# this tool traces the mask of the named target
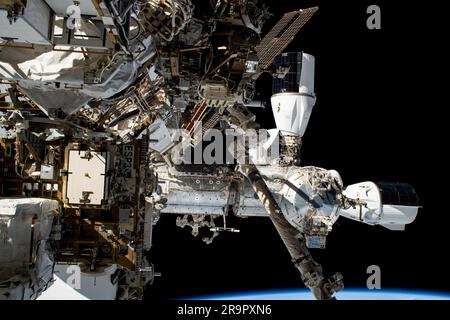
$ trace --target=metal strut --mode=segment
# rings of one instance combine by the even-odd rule
[[[241,165],[241,171],[250,181],[256,193],[263,204],[280,236],[289,252],[296,268],[300,271],[302,279],[305,284],[312,292],[317,300],[334,300],[333,294],[343,288],[342,275],[338,273],[329,279],[324,278],[321,265],[314,261],[312,256],[307,248],[303,239],[299,231],[292,226],[285,218],[280,207],[273,197],[271,192],[257,168],[254,164]]]

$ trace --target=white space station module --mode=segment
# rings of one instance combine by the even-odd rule
[[[240,231],[227,226],[227,217],[266,217],[272,220],[305,284],[318,299],[332,299],[335,292],[344,287],[340,273],[327,279],[309,252],[309,248],[323,248],[335,222],[341,216],[372,225],[379,225],[392,230],[402,230],[415,219],[418,209],[417,194],[408,184],[364,182],[346,187],[337,171],[300,165],[301,143],[316,101],[314,77],[315,61],[314,56],[301,52],[284,52],[294,37],[319,8],[315,7],[286,13],[267,34],[262,35],[262,26],[271,16],[261,0],[214,0],[205,2],[186,0],[0,0],[0,299],[37,299],[56,288],[68,287],[76,296],[91,299],[141,299],[146,288],[158,274],[149,258],[153,229],[162,215],[177,215],[176,226],[191,229],[194,236],[209,232],[202,240],[210,244],[218,234]],[[270,102],[277,128],[265,128],[257,123],[255,115],[265,104],[258,93],[262,74],[271,75],[273,92]],[[69,298],[59,293],[56,298]]]

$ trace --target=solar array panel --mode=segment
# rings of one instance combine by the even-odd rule
[[[289,71],[284,78],[274,78],[272,84],[272,94],[277,94],[283,92],[299,92],[300,83],[302,68],[302,59],[303,55],[302,52],[289,52],[287,53],[283,53],[274,59],[274,64],[275,68],[283,66],[288,66],[290,67]]]
[[[264,70],[269,68],[277,56],[282,53],[285,48],[292,42],[294,38],[307,22],[308,22],[318,9],[318,7],[310,7],[312,8],[302,9],[297,11],[286,13],[268,34],[263,39],[260,44],[256,48],[260,63],[260,68]]]

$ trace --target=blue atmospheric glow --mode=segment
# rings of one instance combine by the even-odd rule
[[[422,291],[394,290],[379,290],[357,289],[345,289],[335,295],[338,300],[450,300],[450,293],[442,293]],[[276,291],[271,291],[249,292],[233,294],[226,294],[195,297],[191,297],[192,300],[314,300],[312,293],[308,290],[278,290]]]

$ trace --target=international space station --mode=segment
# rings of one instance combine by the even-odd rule
[[[334,294],[343,288],[343,277],[339,273],[329,278],[323,275],[322,268],[313,258],[309,250],[325,248],[327,238],[339,216],[399,231],[415,220],[419,208],[417,194],[409,184],[364,182],[345,187],[339,172],[300,164],[302,140],[317,98],[315,94],[315,58],[306,52],[285,51],[307,22],[313,24],[317,6],[285,13],[279,21],[272,21],[270,12],[263,0],[0,0],[0,299],[13,300],[36,299],[51,288],[57,278],[88,299],[140,299],[157,274],[148,254],[152,247],[152,233],[162,215],[177,215],[176,225],[190,230],[195,237],[204,229],[212,235],[202,239],[208,245],[219,235],[240,231],[226,226],[227,217],[264,217],[272,221],[304,283],[318,300],[334,299]],[[276,128],[266,128],[257,123],[254,110],[265,106],[258,97],[258,78],[269,74],[273,93],[268,107],[272,109]],[[273,27],[265,35],[262,28],[267,21]]]

